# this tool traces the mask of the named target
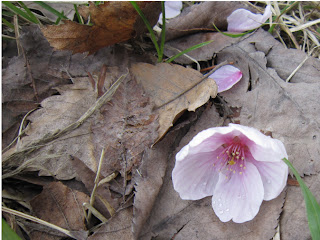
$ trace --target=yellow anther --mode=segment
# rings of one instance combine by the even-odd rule
[[[232,152],[232,156],[235,156],[235,154],[236,153]]]
[[[242,160],[244,160],[244,157],[241,157]]]
[[[243,172],[239,172],[240,176],[242,173]]]
[[[237,155],[239,155],[239,152],[236,152]]]
[[[235,173],[235,170],[232,172]]]
[[[243,164],[240,164],[240,167],[243,167]]]
[[[236,159],[239,159],[239,156],[236,156]]]
[[[246,169],[246,167],[243,167],[243,169]]]
[[[234,155],[231,160],[231,161],[228,162],[229,165],[233,165],[237,162],[234,161]]]

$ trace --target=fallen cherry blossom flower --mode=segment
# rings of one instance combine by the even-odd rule
[[[182,1],[165,1],[165,15],[166,19],[168,19],[173,18],[177,16],[181,13],[182,5]],[[162,12],[159,17],[158,23],[162,24]]]
[[[265,10],[264,14],[255,14],[245,9],[238,9],[231,13],[231,15],[227,18],[228,26],[228,32],[242,32],[250,30],[255,29],[261,26],[271,15],[272,14],[270,5],[268,5]]]
[[[197,200],[208,196],[212,196],[212,206],[215,213],[223,223],[232,220],[237,223],[241,223],[252,220],[257,214],[263,200],[270,200],[276,198],[282,191],[286,185],[288,173],[288,166],[281,160],[288,157],[284,146],[282,142],[265,135],[253,128],[235,124],[229,124],[229,126],[212,128],[207,129],[199,133],[185,146],[176,154],[176,162],[172,174],[172,179],[174,188],[183,200]]]
[[[237,83],[242,77],[242,72],[237,68],[231,65],[225,65],[227,66],[223,66],[215,71],[214,73],[209,76],[209,78],[213,78],[218,86],[218,91],[219,93],[225,91],[229,89]]]

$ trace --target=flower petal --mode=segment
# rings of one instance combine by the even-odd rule
[[[257,168],[260,173],[263,182],[264,188],[264,200],[271,200],[277,197],[282,191],[286,185],[287,184],[288,170],[288,166],[282,161],[278,162],[253,162],[253,163]]]
[[[204,130],[200,132],[190,141],[188,145],[184,146],[177,154],[176,157],[176,161],[180,161],[184,159],[187,155],[191,155],[203,152],[212,152],[214,151],[231,138],[232,140],[233,136],[234,135],[228,134],[231,133],[233,129],[232,128],[224,127],[214,127],[216,128],[211,128]]]
[[[216,184],[217,183],[219,174],[214,170],[213,163],[213,159],[217,157],[214,152],[205,152],[194,155],[188,155],[180,161],[176,161],[176,163],[172,173],[172,180],[175,191],[177,191],[182,199],[189,200],[197,200],[212,195]]]
[[[227,90],[229,89],[239,81],[242,77],[242,72],[237,68],[231,65],[227,65],[220,68],[212,74],[209,77],[214,79],[216,83],[218,86],[218,92],[222,92]]]
[[[226,222],[232,219],[235,223],[241,223],[252,220],[258,212],[264,196],[264,191],[263,184],[261,179],[260,174],[256,167],[251,163],[247,162],[246,166],[246,170],[241,175],[237,173],[233,174],[230,179],[226,179],[225,175],[220,173],[219,180],[216,186],[212,200],[212,206],[216,214],[222,222]]]
[[[260,27],[271,15],[272,14],[270,5],[268,5],[265,10],[264,14],[255,14],[245,9],[238,9],[233,12],[227,19],[228,25],[228,32],[242,32],[254,29]]]
[[[288,158],[285,148],[283,144],[280,140],[274,139],[261,133],[261,132],[256,129],[249,127],[236,124],[228,124],[231,128],[239,131],[249,139],[250,139],[250,143],[246,143],[253,157],[256,161],[279,162],[284,158]]]
[[[165,1],[165,15],[166,19],[168,19],[173,18],[179,15],[181,11],[182,7],[182,1]],[[158,23],[162,24],[162,12],[159,17]]]

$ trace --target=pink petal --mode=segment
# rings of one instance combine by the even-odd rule
[[[275,162],[280,162],[284,158],[288,158],[285,148],[283,144],[280,140],[274,139],[261,133],[261,132],[256,129],[249,127],[236,124],[228,124],[232,129],[237,130],[247,137],[251,141],[247,145],[253,157],[256,161]]]
[[[228,134],[232,132],[232,128],[222,127],[217,127],[215,128],[211,128],[204,130],[200,132],[190,141],[188,145],[184,146],[177,154],[176,157],[176,161],[180,161],[187,157],[188,155],[192,155],[203,152],[212,152],[214,151],[227,141],[228,137]]]
[[[238,9],[233,12],[227,19],[228,25],[228,32],[242,32],[254,29],[260,27],[271,15],[272,14],[270,5],[268,5],[265,10],[264,14],[255,14],[245,9]]]
[[[173,18],[177,16],[181,13],[182,5],[182,1],[165,1],[165,15],[166,19],[168,19]],[[162,24],[162,12],[159,17],[158,23]]]
[[[218,92],[222,92],[227,90],[229,89],[239,81],[242,77],[242,72],[237,68],[231,65],[227,65],[220,68],[212,74],[209,77],[214,79],[218,86]]]
[[[218,173],[214,169],[212,159],[217,157],[211,152],[207,152],[205,153],[199,153],[195,155],[190,155],[181,161],[177,161],[172,173],[172,180],[175,191],[177,191],[182,199],[187,200],[197,200],[212,195],[216,184],[218,180]]]
[[[241,175],[238,173],[233,174],[230,179],[226,179],[225,175],[220,173],[218,182],[216,186],[212,200],[212,206],[216,214],[222,222],[226,222],[232,219],[235,223],[241,223],[252,220],[258,212],[264,196],[264,191],[263,184],[261,179],[260,174],[256,167],[252,163],[248,162],[246,164],[246,170]]]
[[[253,162],[254,164],[257,168],[260,173],[263,182],[264,188],[264,200],[271,200],[277,197],[282,191],[286,185],[287,184],[288,170],[288,166],[282,161],[278,162]]]

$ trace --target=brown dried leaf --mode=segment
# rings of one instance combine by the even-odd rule
[[[221,94],[231,107],[241,108],[240,116],[234,120],[239,120],[241,124],[251,126],[264,131],[268,131],[272,132],[272,136],[283,141],[289,156],[289,159],[301,175],[306,174],[314,174],[320,171],[320,159],[319,155],[320,149],[320,133],[319,129],[320,109],[319,101],[320,91],[319,72],[320,68],[320,61],[311,57],[306,64],[296,74],[294,79],[295,83],[287,83],[279,77],[276,71],[279,69],[283,77],[288,76],[301,62],[305,58],[305,54],[298,50],[292,50],[284,51],[283,46],[268,33],[263,30],[258,30],[255,34],[245,37],[238,43],[226,48],[218,54],[219,61],[234,61],[236,66],[243,72],[243,77],[241,81],[228,91]],[[275,69],[269,67],[271,61]],[[266,50],[266,54],[260,50]],[[283,54],[278,55],[279,51]]]
[[[33,211],[37,217],[48,222],[58,226],[71,231],[81,231],[85,234],[84,230],[86,230],[84,213],[83,209],[82,204],[89,201],[89,197],[83,193],[73,190],[64,185],[60,182],[53,182],[43,187],[44,189],[41,194],[34,198],[30,203],[32,207]],[[32,231],[32,239],[61,239],[45,232],[36,231]]]
[[[92,1],[88,7],[84,6],[79,10],[84,16],[88,16],[90,13],[90,19],[94,26],[82,25],[68,20],[58,26],[50,26],[42,27],[42,31],[45,36],[53,47],[60,50],[70,50],[74,53],[85,52],[89,52],[90,55],[103,47],[128,40],[138,34],[140,34],[146,30],[145,26],[137,12],[133,7],[130,2],[120,1],[110,1],[96,6]],[[161,9],[160,2],[137,2],[137,3],[146,16],[152,26],[157,22]]]
[[[205,61],[213,59],[214,54],[220,52],[224,48],[240,40],[239,39],[226,36],[220,33],[212,33],[208,32],[206,33],[200,33],[186,36],[166,42],[165,47],[164,53],[169,57],[173,56],[184,50],[189,48],[197,44],[208,41],[213,40],[213,42],[200,48],[194,50],[187,53],[187,55],[198,61]],[[187,57],[183,55],[176,59],[175,58],[175,62],[182,64],[192,64],[194,61]]]
[[[202,82],[199,82],[203,75],[195,70],[182,67],[182,66],[164,63],[161,63],[154,66],[146,63],[139,63],[132,66],[130,70],[137,81],[142,84],[146,92],[151,96],[153,96],[153,100],[157,109],[159,109],[159,139],[162,138],[175,121],[185,110],[193,111],[208,101],[210,97],[214,98],[217,93],[217,87],[215,81],[210,78],[206,79]]]
[[[230,1],[208,1],[206,2],[202,2],[199,4],[195,4],[190,7],[186,9],[177,17],[171,20],[166,26],[166,40],[170,40],[197,32],[202,31],[214,30],[213,23],[221,30],[227,30],[227,17],[235,10],[239,8],[249,9],[250,11],[251,8],[244,4],[240,2]]]

